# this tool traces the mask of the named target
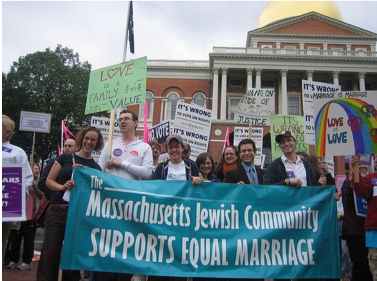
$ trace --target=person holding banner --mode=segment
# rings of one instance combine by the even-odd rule
[[[114,170],[114,174],[127,179],[142,180],[140,179],[146,180],[151,179],[153,167],[153,158],[151,148],[148,144],[138,139],[135,134],[138,123],[138,117],[134,112],[124,109],[120,114],[118,121],[122,136],[112,141],[110,160],[106,159],[106,155],[109,143],[106,143],[101,153],[99,160],[99,164],[103,170],[112,173]]]
[[[27,187],[26,194],[28,194],[28,190],[32,185],[33,178],[33,174],[30,165],[29,165],[27,156],[24,150],[14,145],[10,144],[10,141],[14,133],[15,128],[15,124],[13,120],[9,117],[5,115],[2,115],[2,165],[11,164],[15,164],[20,166],[24,166],[25,170],[25,186]],[[4,259],[4,256],[8,238],[10,232],[13,224],[13,222],[2,222],[2,259]]]
[[[46,214],[45,229],[45,236],[40,259],[37,271],[37,281],[53,281],[58,280],[59,268],[61,251],[63,243],[65,231],[68,212],[68,207],[69,203],[63,199],[66,190],[70,190],[74,187],[75,183],[72,178],[73,168],[84,166],[95,169],[101,170],[100,166],[96,163],[92,157],[92,150],[99,151],[103,148],[103,138],[100,130],[94,127],[89,127],[80,131],[77,135],[76,141],[81,150],[72,154],[65,153],[59,156],[52,168],[47,178],[46,183],[47,187],[53,190],[50,206]],[[81,280],[80,271],[74,270],[63,270],[62,280],[71,281],[77,281]]]
[[[244,139],[239,142],[238,147],[238,152],[240,156],[241,164],[234,168],[226,172],[225,179],[225,183],[235,183],[244,185],[247,184],[252,184],[254,185],[263,184],[263,177],[265,172],[261,168],[254,166],[254,160],[256,152],[256,145],[254,141],[250,139]]]
[[[214,173],[214,161],[210,154],[203,152],[197,156],[196,163],[196,164],[199,168],[201,179],[202,177],[203,182],[220,182],[220,181],[216,176]]]
[[[373,281],[377,281],[377,172],[376,172],[365,175],[367,176],[363,177],[359,174],[359,181],[356,183],[355,178],[352,174],[351,177],[352,186],[357,196],[361,196],[365,198],[368,204],[368,208],[365,223],[365,230],[366,246],[368,249],[368,253],[369,267],[373,277]],[[355,167],[359,165],[360,155],[354,155],[350,157],[350,162],[355,171]],[[377,168],[377,154],[375,154],[374,159],[375,171]]]
[[[263,180],[265,185],[285,185],[297,187],[306,186],[313,186],[320,185],[316,179],[315,173],[306,160],[302,160],[295,152],[297,142],[295,134],[284,130],[274,138],[279,145],[279,147],[283,153],[282,157],[278,158],[271,162],[267,169]]]
[[[218,179],[223,183],[225,179],[225,175],[227,171],[238,166],[241,162],[239,158],[238,149],[234,145],[230,145],[225,148],[223,152],[222,157],[215,170],[215,173]]]

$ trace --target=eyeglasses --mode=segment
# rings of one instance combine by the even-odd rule
[[[237,154],[235,153],[226,153],[223,155],[228,156],[233,156]]]
[[[133,119],[129,118],[130,117],[122,117],[118,119],[118,121],[119,123],[123,121],[125,121],[125,122]]]
[[[206,166],[204,165],[210,166],[213,164],[210,162],[206,162],[199,164],[204,166]]]
[[[64,147],[69,147],[70,148],[75,146],[71,144],[70,144],[64,144]]]
[[[96,142],[99,140],[92,138],[92,139],[88,137],[84,137],[85,142],[86,141]]]
[[[239,152],[241,153],[251,153],[255,151],[252,149],[244,149]]]

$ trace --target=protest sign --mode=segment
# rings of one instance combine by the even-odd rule
[[[262,157],[263,137],[263,128],[260,128],[252,127],[251,139],[255,142],[256,146],[256,155],[254,161],[255,165],[264,167],[263,166],[264,162],[264,157]],[[235,127],[234,130],[234,139],[233,144],[238,147],[239,142],[244,139],[248,139],[249,137],[249,127]]]
[[[184,142],[188,143],[191,147],[191,154],[190,159],[195,160],[198,155],[203,152],[207,152],[210,135],[212,118],[212,111],[203,107],[199,106],[195,104],[189,104],[178,101],[177,106],[176,113],[174,121],[173,133],[176,134],[181,135]]]
[[[271,123],[270,128],[271,140],[271,144],[272,160],[282,156],[283,154],[279,147],[279,144],[275,142],[276,135],[285,130],[289,131],[296,135],[297,141],[296,152],[301,151],[305,152],[309,154],[309,145],[305,144],[304,133],[305,129],[304,116],[280,115],[271,115]]]
[[[43,133],[50,133],[51,118],[51,114],[45,113],[33,112],[21,111],[20,119],[20,123],[19,130],[23,131],[27,131]]]
[[[9,164],[3,164],[2,169],[2,222],[26,221],[26,205],[25,207],[26,199],[25,174],[25,167],[21,165]]]
[[[166,140],[167,138],[170,134],[171,129],[170,120],[167,121],[163,122],[162,122],[148,129],[148,142],[155,140],[160,144],[161,144],[161,153],[165,153],[166,151]],[[159,157],[163,159],[167,157]]]
[[[147,57],[141,58],[95,70],[90,73],[90,78],[89,82],[85,114],[91,114],[95,113],[119,108],[135,104],[139,104],[145,101],[146,89],[147,61]]]
[[[319,82],[308,81],[306,80],[302,80],[302,91],[303,107],[305,122],[305,144],[315,145],[315,134],[314,121],[313,98],[313,93],[336,92],[341,90],[341,86]]]
[[[316,156],[336,156],[360,154],[368,154],[377,153],[377,112],[376,108],[377,104],[377,91],[364,91],[353,92],[313,93],[313,99],[315,118],[316,152]]]
[[[261,126],[266,126],[270,124],[269,116],[275,113],[275,89],[249,89],[245,95],[243,96],[238,105],[237,110],[235,114],[235,119],[237,123],[243,124]]]
[[[76,184],[72,191],[68,215],[61,269],[89,270],[154,275],[197,277],[230,278],[236,276],[240,278],[341,278],[337,219],[335,201],[332,196],[336,188],[320,186],[299,188],[275,186],[256,186],[219,183],[203,183],[198,186],[192,186],[190,181],[138,181],[125,179],[93,169],[82,167],[74,170],[73,178]]]
[[[106,117],[92,116],[91,119],[91,126],[93,126],[100,130],[103,137],[103,139],[104,143],[108,142],[110,126],[110,118]],[[121,137],[122,136],[121,132],[119,128],[119,124],[117,120],[114,120],[113,128],[114,126],[113,134],[113,138]],[[98,162],[101,152],[99,151],[92,151],[92,156],[96,162]]]

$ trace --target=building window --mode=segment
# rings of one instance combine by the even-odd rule
[[[146,100],[148,107],[148,121],[151,122],[152,122],[153,118],[153,113],[154,97],[152,92],[148,91],[146,93]],[[139,115],[140,119],[144,120],[144,104],[143,102],[140,106],[140,111]]]
[[[243,86],[243,82],[242,79],[238,79],[232,78],[229,80],[229,86],[232,87],[241,87]]]
[[[342,56],[344,51],[342,48],[334,48],[330,49],[332,50],[334,56]]]
[[[273,53],[272,46],[270,45],[261,45],[261,53],[266,54],[271,54]]]
[[[288,95],[288,114],[291,115],[301,115],[301,97],[298,95]]]
[[[316,47],[309,47],[308,50],[310,50],[313,56],[314,55],[320,55],[320,48]]]
[[[234,97],[229,97],[228,104],[229,104],[228,109],[228,119],[233,120],[235,120],[235,114],[237,110],[238,106],[239,103],[242,97],[238,97],[232,96]]]
[[[285,47],[286,51],[286,54],[295,54],[295,49],[297,49],[293,46],[287,46]]]
[[[193,103],[202,107],[206,107],[205,101],[205,97],[204,93],[200,92],[196,92],[198,93],[195,93],[193,97],[192,102]]]
[[[272,80],[262,80],[262,88],[270,88],[274,89],[274,81]]]
[[[167,111],[167,119],[174,120],[175,118],[176,109],[178,100],[179,97],[177,93],[173,92],[172,92],[168,94]]]

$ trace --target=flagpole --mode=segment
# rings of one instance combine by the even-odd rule
[[[128,8],[127,18],[126,20],[127,26],[126,24],[125,38],[123,52],[123,62],[127,61],[126,60],[126,56],[128,44],[128,36],[129,26],[130,15],[130,11],[132,3],[132,1],[129,1]]]
[[[60,154],[64,153],[63,152],[64,142],[63,132],[64,130],[63,123],[64,125],[64,120],[62,120],[61,123],[61,139]],[[59,153],[58,154],[59,156]]]

